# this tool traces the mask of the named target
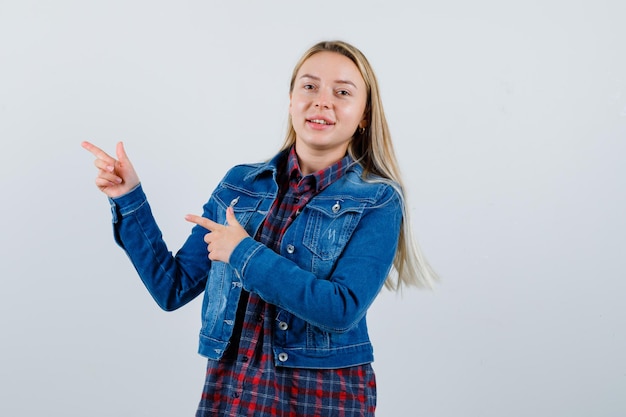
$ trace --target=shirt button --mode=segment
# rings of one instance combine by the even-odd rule
[[[256,316],[256,318],[257,322],[262,322],[264,317],[262,317],[264,316],[260,314]]]
[[[279,361],[284,362],[286,362],[288,359],[288,354],[283,352],[278,355],[278,357]]]
[[[248,362],[249,358],[247,356],[243,356],[242,358],[242,362]]]
[[[292,244],[288,244],[286,248],[286,249],[289,254],[293,254],[295,250],[295,248]]]
[[[233,397],[235,398],[239,398],[240,394],[238,392],[234,392],[236,393],[233,393]]]
[[[288,325],[286,322],[281,321],[279,324],[279,329],[285,331],[287,330],[289,326]]]

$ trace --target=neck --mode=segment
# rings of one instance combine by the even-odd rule
[[[305,176],[326,168],[341,160],[345,155],[347,149],[340,149],[328,151],[329,150],[315,150],[305,147],[298,147],[296,144],[296,152],[301,172]]]

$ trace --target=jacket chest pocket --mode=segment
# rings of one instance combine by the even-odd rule
[[[253,214],[255,214],[264,198],[264,195],[251,194],[243,190],[235,189],[224,185],[214,193],[214,197],[220,209],[217,210],[215,222],[222,224],[226,224],[226,209],[230,206],[232,206],[238,222],[247,230],[248,223]]]
[[[313,201],[308,204],[309,215],[304,232],[303,243],[313,254],[323,261],[333,261],[337,259],[350,238],[362,215],[365,204],[364,202],[349,200],[336,200],[324,199],[326,200]]]

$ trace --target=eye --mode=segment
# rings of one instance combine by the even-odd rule
[[[350,94],[351,93],[347,90],[338,90],[337,93],[338,95],[343,96],[349,96]]]
[[[315,88],[316,87],[312,84],[304,84],[303,87],[305,90],[311,90]]]

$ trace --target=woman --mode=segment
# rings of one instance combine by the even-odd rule
[[[364,316],[384,284],[397,290],[406,285],[429,285],[434,276],[412,240],[408,212],[376,79],[369,63],[360,51],[348,43],[337,41],[318,43],[306,52],[294,69],[290,85],[289,130],[283,148],[268,162],[235,166],[226,175],[206,203],[202,217],[188,214],[185,219],[195,224],[188,239],[174,257],[167,249],[152,215],[138,177],[120,142],[116,147],[117,160],[86,141],[82,145],[96,156],[97,185],[111,200],[116,242],[126,251],[151,295],[164,310],[174,310],[204,292],[199,353],[208,357],[207,376],[197,416],[233,415],[276,416],[374,416],[376,401],[375,377],[371,365],[373,353]],[[389,276],[393,265],[397,274]]]

